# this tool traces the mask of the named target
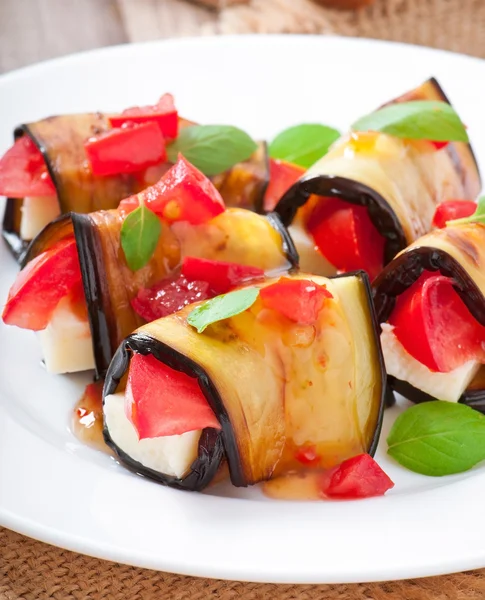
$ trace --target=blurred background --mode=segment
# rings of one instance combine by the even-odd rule
[[[187,0],[0,0],[0,72],[6,72],[42,60],[75,52],[109,45],[182,36],[245,33],[304,33],[335,34],[385,39],[425,45],[485,57],[485,0],[199,0],[195,2]]]

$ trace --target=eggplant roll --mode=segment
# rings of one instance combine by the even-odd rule
[[[197,304],[185,308],[179,312],[143,326],[122,342],[114,357],[107,374],[104,390],[104,437],[124,465],[137,472],[172,486],[174,473],[163,473],[164,463],[179,465],[175,485],[192,489],[194,474],[200,469],[204,480],[196,479],[198,486],[206,485],[218,465],[209,466],[208,432],[203,430],[188,440],[181,451],[186,460],[182,467],[173,453],[179,457],[178,439],[165,441],[160,456],[153,446],[164,438],[140,441],[124,411],[126,383],[130,362],[135,353],[149,354],[169,367],[197,379],[200,389],[220,424],[218,435],[211,430],[213,449],[221,439],[232,483],[237,486],[246,486],[303,468],[296,455],[299,450],[310,445],[315,449],[319,467],[331,467],[352,456],[365,452],[373,454],[376,448],[381,426],[386,381],[368,280],[363,271],[331,279],[301,274],[290,277],[324,286],[332,294],[319,309],[313,324],[299,324],[278,312],[265,307],[260,295],[252,307],[240,314],[212,324],[201,335],[188,324],[187,317]],[[152,441],[153,452],[145,451],[139,444]],[[257,286],[263,288],[280,280],[270,279]],[[220,461],[219,452],[213,452],[214,462]]]
[[[429,231],[436,206],[442,201],[457,198],[475,199],[481,188],[479,171],[470,144],[451,142],[439,151],[428,141],[407,141],[384,134],[372,132],[356,132],[344,136],[335,143],[327,154],[308,170],[306,174],[282,197],[275,210],[290,229],[300,254],[301,269],[329,275],[339,268],[314,252],[315,241],[309,232],[312,221],[320,219],[320,212],[329,198],[335,198],[351,204],[365,207],[377,234],[385,238],[381,268],[409,244]],[[432,79],[392,102],[427,100],[448,101],[436,80]]]
[[[164,223],[157,248],[146,266],[135,272],[131,271],[126,263],[120,240],[120,234],[123,218],[117,210],[99,211],[85,215],[74,213],[65,215],[46,227],[30,245],[24,261],[24,265],[57,242],[70,236],[75,235],[88,316],[81,318],[86,349],[92,344],[91,359],[86,356],[80,368],[65,362],[69,360],[69,353],[63,352],[60,364],[57,350],[50,361],[45,357],[48,369],[55,372],[82,370],[90,360],[100,378],[104,375],[115,351],[123,339],[144,322],[133,309],[131,302],[141,289],[149,288],[165,278],[175,276],[183,258],[188,256],[228,262],[257,267],[269,274],[283,273],[298,266],[298,255],[287,232],[276,215],[270,214],[264,216],[243,209],[231,208],[204,224],[194,225],[184,222],[175,223],[170,226]],[[64,312],[70,310],[61,301],[62,319],[55,312],[52,325],[40,333],[44,348],[61,348],[64,344],[57,344],[57,330],[65,337],[71,326],[80,329],[79,318],[66,320]],[[89,322],[90,335],[86,336],[87,318]]]
[[[382,328],[381,339],[390,385],[396,391],[415,402],[433,400],[459,401],[485,412],[485,372],[480,360],[471,359],[451,370],[441,371],[423,364],[423,359],[419,360],[408,352],[396,333],[397,331],[392,323],[400,298],[423,276],[432,273],[451,279],[454,292],[448,293],[448,301],[441,306],[436,300],[432,316],[436,320],[442,318],[445,323],[444,338],[441,339],[440,351],[457,353],[465,357],[467,348],[460,346],[454,350],[452,336],[446,334],[446,328],[462,328],[462,325],[457,325],[450,307],[449,293],[457,294],[477,327],[485,326],[485,226],[476,223],[451,226],[436,230],[417,240],[391,262],[374,282],[374,295],[377,317]],[[410,316],[408,326],[411,332],[415,326]]]
[[[21,260],[28,244],[45,226],[61,214],[72,212],[83,214],[116,208],[121,200],[156,182],[172,164],[168,163],[147,169],[143,174],[122,174],[107,176],[96,176],[92,173],[83,144],[88,138],[111,129],[108,116],[101,113],[54,116],[16,128],[14,135],[15,139],[25,135],[29,137],[42,153],[49,173],[55,186],[57,194],[43,197],[11,198],[7,199],[3,225],[3,235],[14,255]],[[261,143],[255,153],[246,161],[237,164],[228,171],[213,177],[214,184],[219,190],[227,206],[243,207],[261,212],[263,198],[269,179],[269,170],[266,143]],[[179,118],[179,128],[189,127],[196,124]]]

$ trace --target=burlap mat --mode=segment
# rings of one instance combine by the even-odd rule
[[[325,586],[305,586],[248,584],[184,577],[129,567],[86,557],[46,545],[0,528],[0,600],[41,600],[45,599],[68,600],[152,600],[156,599],[199,600],[210,598],[221,600],[253,600],[279,598],[286,600],[465,600],[485,599],[485,570],[455,575],[411,581],[376,584]],[[442,48],[485,57],[485,0],[378,0],[375,5],[357,13],[341,13],[318,7],[309,0],[253,0],[251,5],[229,8],[222,12],[215,30],[223,33],[274,32],[334,33],[403,41]]]

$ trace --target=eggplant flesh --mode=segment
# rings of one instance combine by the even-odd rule
[[[263,201],[266,190],[269,183],[269,157],[266,142],[260,142],[257,149],[249,159],[243,162],[238,163],[228,170],[211,178],[215,186],[218,190],[223,198],[226,206],[244,208],[255,211],[259,213],[263,213]]]
[[[89,166],[84,149],[84,143],[88,138],[105,132],[111,129],[108,116],[102,113],[87,113],[55,116],[20,126],[14,132],[15,140],[24,135],[31,138],[42,154],[48,170],[56,188],[60,214],[75,212],[83,214],[116,208],[122,199],[140,191],[149,184],[132,174],[120,174],[108,176],[94,176]],[[269,162],[266,145],[263,141],[249,159],[212,178],[228,206],[238,206],[261,212],[264,194],[269,181]],[[21,239],[21,227],[23,199],[8,198],[6,204],[3,223],[3,236],[13,254],[20,262],[24,257],[29,240]],[[184,119],[179,119],[179,128],[189,127],[195,124]],[[172,166],[167,162],[166,169]]]
[[[92,338],[97,378],[103,377],[119,344],[131,333],[144,323],[132,308],[131,302],[140,289],[150,287],[167,277],[175,276],[184,256],[190,256],[231,262],[258,267],[271,274],[286,272],[298,267],[298,256],[291,239],[277,216],[273,214],[261,215],[242,209],[228,209],[207,223],[199,225],[192,225],[188,223],[162,224],[162,231],[158,245],[147,265],[134,273],[127,266],[121,247],[120,234],[123,218],[117,210],[99,211],[85,215],[74,213],[62,216],[48,226],[31,242],[23,261],[23,267],[36,256],[67,236],[74,235],[76,240]]]
[[[395,305],[396,298],[413,285],[424,271],[438,272],[454,281],[453,287],[478,323],[485,326],[485,226],[475,223],[470,224],[451,226],[431,232],[418,240],[394,259],[383,271],[374,282],[374,302],[379,323],[385,323],[391,315]],[[485,367],[482,366],[458,401],[471,406],[482,412],[485,412]],[[433,400],[437,398],[413,386],[407,381],[403,381],[393,376],[389,376],[390,387],[414,402]]]
[[[481,187],[479,171],[470,144],[450,143],[441,151],[436,151],[433,145],[425,140],[408,142],[385,134],[357,132],[340,138],[325,156],[312,166],[302,178],[290,188],[280,200],[275,210],[281,216],[283,223],[306,231],[307,224],[317,206],[327,197],[335,197],[350,203],[365,206],[373,223],[378,231],[385,239],[384,264],[388,263],[399,251],[429,231],[436,206],[440,202],[451,197],[475,198]],[[437,82],[433,79],[389,104],[409,100],[447,100]]]
[[[332,466],[351,456],[364,452],[374,453],[378,441],[386,392],[386,379],[377,333],[377,325],[370,300],[370,289],[365,274],[359,273],[330,279],[301,274],[293,277],[326,285],[334,299],[322,309],[315,325],[303,326],[263,307],[259,300],[248,311],[212,325],[200,335],[186,322],[193,305],[175,314],[143,326],[124,342],[117,356],[142,339],[144,349],[169,366],[195,377],[221,425],[221,436],[232,482],[235,486],[245,486],[269,479],[300,466],[294,457],[297,448],[313,444],[321,458],[321,467]],[[122,389],[127,368],[117,369],[118,357],[108,369],[104,397]],[[269,280],[260,286],[269,285],[276,280]]]

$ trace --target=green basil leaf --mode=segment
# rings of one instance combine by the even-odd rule
[[[451,225],[463,224],[474,223],[480,223],[485,224],[485,196],[483,196],[477,200],[477,206],[476,210],[471,216],[463,218],[451,220],[446,222],[446,226]]]
[[[340,133],[331,127],[319,124],[302,124],[286,129],[274,138],[269,147],[269,153],[270,157],[293,163],[306,168],[311,166],[327,153],[330,146],[340,137]]]
[[[194,125],[181,130],[175,141],[167,147],[168,159],[175,163],[179,152],[190,162],[207,176],[215,175],[227,170],[240,162],[247,160],[257,150],[257,145],[247,133],[234,126],[216,125]]]
[[[424,139],[434,141],[455,141],[468,142],[468,135],[464,126],[453,107],[446,102],[434,101],[411,101],[386,106],[358,120],[351,126],[354,131],[379,131],[399,138],[418,139]]]
[[[127,216],[122,224],[121,233],[121,244],[129,268],[133,271],[140,269],[147,264],[154,252],[158,242],[161,232],[161,226],[159,218],[148,208],[142,204]]]
[[[259,294],[259,289],[255,287],[251,287],[224,294],[207,301],[190,312],[187,319],[188,323],[197,329],[198,333],[202,333],[208,326],[216,322],[223,320],[241,313],[253,305]]]
[[[433,401],[416,405],[408,409],[397,418],[387,438],[388,453],[402,465],[412,471],[431,476],[442,476],[466,471],[485,458],[485,416],[462,404],[439,401]]]

